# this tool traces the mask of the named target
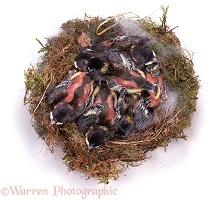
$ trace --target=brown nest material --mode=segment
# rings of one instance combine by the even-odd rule
[[[146,153],[160,147],[165,147],[174,139],[182,138],[186,140],[187,138],[183,131],[191,125],[191,119],[196,109],[197,94],[199,89],[199,82],[193,68],[193,62],[188,52],[181,47],[180,42],[173,31],[166,23],[166,18],[167,8],[163,10],[163,15],[159,24],[147,17],[141,18],[135,15],[135,19],[121,15],[106,19],[98,17],[93,17],[85,16],[84,20],[78,19],[70,20],[60,26],[62,30],[59,35],[48,38],[45,46],[37,39],[42,47],[39,53],[42,53],[41,62],[37,63],[37,67],[31,66],[25,71],[25,80],[26,92],[24,100],[24,104],[29,104],[29,111],[32,117],[32,123],[37,133],[46,143],[52,152],[56,146],[62,147],[63,151],[63,160],[70,171],[79,171],[85,174],[87,178],[92,177],[98,179],[102,182],[108,182],[109,179],[118,179],[119,175],[129,166],[138,165],[148,158]],[[131,33],[148,36],[150,39],[150,46],[156,53],[162,65],[164,72],[164,78],[168,86],[170,93],[175,93],[176,101],[172,102],[173,98],[168,98],[168,104],[157,110],[159,118],[154,117],[154,121],[145,132],[135,133],[126,138],[117,139],[110,141],[91,152],[87,152],[87,147],[84,136],[78,132],[77,127],[74,123],[68,123],[61,126],[49,126],[49,120],[46,115],[52,108],[47,103],[47,98],[51,90],[66,77],[69,71],[73,66],[74,60],[79,51],[78,37],[84,32],[88,34],[89,38],[94,42],[104,41],[117,36]]]

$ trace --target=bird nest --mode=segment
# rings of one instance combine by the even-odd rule
[[[118,15],[110,18],[90,17],[86,15],[84,19],[74,19],[62,24],[61,31],[57,36],[49,37],[44,45],[37,39],[41,46],[39,53],[41,53],[41,61],[37,63],[36,67],[31,65],[25,72],[25,81],[26,91],[24,99],[24,103],[29,105],[29,111],[32,117],[32,124],[40,138],[44,140],[53,153],[57,146],[63,150],[63,160],[70,171],[79,171],[85,174],[87,178],[93,177],[107,183],[109,179],[118,179],[119,175],[129,166],[140,165],[143,161],[147,159],[147,152],[151,151],[159,147],[166,147],[172,140],[180,138],[186,140],[187,138],[183,131],[191,125],[191,119],[196,109],[196,103],[199,86],[198,78],[195,74],[193,67],[193,62],[189,52],[182,48],[179,40],[174,33],[174,29],[167,26],[166,21],[167,8],[162,8],[163,14],[159,23],[154,22],[150,17],[141,18],[133,14],[131,18],[124,15]],[[75,57],[79,54],[81,45],[88,45],[90,41],[94,44],[109,40],[122,35],[132,36],[130,35],[147,36],[150,40],[147,44],[156,54],[164,72],[163,76],[167,87],[166,93],[169,98],[154,109],[152,122],[146,130],[139,132],[137,131],[127,137],[117,137],[96,148],[88,152],[84,134],[80,133],[75,123],[66,123],[62,125],[57,125],[49,126],[50,121],[48,113],[52,110],[52,106],[48,104],[47,99],[51,91],[62,81],[66,79],[70,70],[74,68],[74,63]]]

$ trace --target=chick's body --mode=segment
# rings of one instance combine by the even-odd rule
[[[77,71],[71,70],[70,79],[63,81],[52,91],[47,100],[49,104],[53,105],[53,109],[50,113],[51,124],[61,124],[71,122],[77,122],[78,130],[86,137],[86,141],[90,150],[116,137],[127,137],[135,131],[141,132],[148,128],[152,120],[152,111],[165,97],[165,91],[162,70],[154,52],[145,44],[150,40],[146,37],[132,36],[119,36],[113,39],[81,48],[80,53],[75,57],[74,65]]]
[[[106,80],[102,80],[100,84],[100,86],[98,86],[97,90],[95,95],[96,95],[94,102],[94,104],[102,104],[104,107],[102,111],[99,115],[99,119],[100,123],[109,124],[113,124],[114,116],[115,116],[114,103],[114,98],[112,93],[108,85],[108,82]]]

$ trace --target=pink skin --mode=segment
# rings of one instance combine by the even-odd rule
[[[79,107],[85,102],[88,97],[90,91],[90,87],[91,83],[87,83],[84,87],[84,92],[82,96],[78,99],[78,107]]]
[[[102,102],[101,97],[98,95],[94,103],[97,104],[101,104]]]
[[[113,103],[112,94],[110,94],[107,99],[106,101],[108,105],[109,111],[107,116],[104,121],[106,122],[110,121],[114,119],[115,113]]]
[[[118,76],[116,80],[117,82],[117,83],[127,88],[138,88],[138,85],[133,81],[131,81],[125,80],[119,77]]]
[[[86,72],[81,72],[81,74],[77,77],[75,79],[72,84],[72,85],[69,86],[66,90],[68,94],[66,98],[65,97],[64,102],[68,102],[72,101],[72,100],[74,96],[75,90],[79,88],[82,84],[84,76],[88,73]]]
[[[129,72],[132,76],[137,77],[141,77],[139,74],[134,71],[130,70],[129,71]]]
[[[139,100],[136,100],[133,105],[133,111],[135,114],[135,110],[138,104]]]
[[[125,80],[119,77],[118,76],[116,81],[121,85],[128,88],[138,88],[138,85],[134,82],[136,81],[133,81]],[[129,73],[134,77],[141,77],[139,74],[131,70],[129,70]]]
[[[150,96],[150,100],[151,100],[149,104],[150,107],[154,107],[158,105],[160,103],[161,99],[160,97],[157,99],[155,99],[155,95],[157,95],[153,92],[149,91],[148,92]],[[157,84],[157,78],[153,77],[151,73],[147,73],[146,76],[147,81],[148,81],[154,84]]]
[[[101,43],[106,47],[110,47],[114,42],[115,41],[106,41]]]
[[[104,120],[105,123],[113,120],[115,115],[114,107],[113,103],[112,94],[110,94],[107,98],[106,102],[108,106],[108,114]],[[101,97],[98,95],[94,103],[97,104],[101,104],[102,102]]]

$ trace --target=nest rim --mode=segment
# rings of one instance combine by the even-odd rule
[[[162,147],[166,148],[169,143],[174,139],[188,139],[184,132],[186,128],[190,127],[193,114],[196,110],[196,103],[199,86],[199,81],[194,71],[192,57],[182,48],[179,40],[171,29],[167,26],[165,20],[160,24],[156,23],[149,18],[138,19],[141,24],[156,40],[161,41],[161,44],[165,42],[168,46],[175,45],[181,49],[180,53],[170,55],[166,58],[158,52],[158,46],[151,46],[156,52],[162,60],[165,73],[164,78],[171,88],[175,88],[178,92],[178,105],[171,118],[166,111],[160,113],[164,116],[162,123],[151,126],[143,133],[134,133],[128,138],[118,138],[103,145],[88,153],[87,150],[84,137],[79,133],[75,124],[66,124],[59,127],[55,126],[48,127],[49,121],[45,115],[49,110],[49,106],[46,102],[46,97],[51,88],[63,79],[67,75],[73,64],[72,63],[78,51],[77,37],[84,31],[89,31],[90,38],[94,41],[102,41],[111,35],[119,34],[121,30],[118,26],[114,26],[106,32],[100,35],[96,34],[97,27],[109,18],[91,17],[87,17],[83,20],[79,19],[70,20],[62,24],[62,31],[59,35],[49,38],[45,46],[38,40],[42,47],[40,51],[42,54],[41,63],[37,63],[37,68],[31,65],[25,73],[26,94],[24,99],[24,103],[29,105],[29,111],[32,117],[32,123],[37,133],[46,143],[52,153],[55,146],[63,145],[63,161],[67,166],[69,171],[79,171],[85,174],[87,178],[93,177],[97,179],[101,182],[106,183],[111,179],[117,180],[120,174],[126,170],[129,166],[138,166],[147,159],[147,152],[152,151],[157,148]],[[109,20],[106,28],[113,25],[113,20]],[[162,19],[166,16],[167,10],[165,8]],[[54,67],[59,64],[59,68]]]

